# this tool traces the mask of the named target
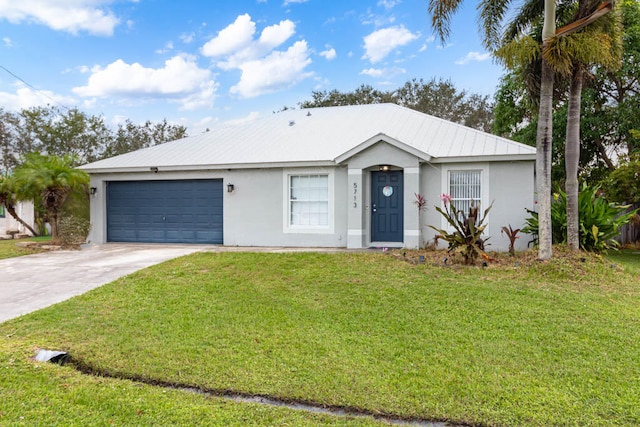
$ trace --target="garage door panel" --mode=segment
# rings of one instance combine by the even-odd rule
[[[127,181],[109,182],[107,190],[107,240],[115,242],[200,243],[223,244],[223,201],[222,180],[184,180],[164,181]]]

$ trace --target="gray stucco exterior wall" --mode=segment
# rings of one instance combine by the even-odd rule
[[[435,163],[429,162],[390,144],[381,142],[364,149],[336,166],[215,170],[183,172],[139,172],[93,173],[90,186],[98,188],[96,194],[91,197],[91,213],[92,229],[88,239],[94,243],[105,243],[107,238],[107,216],[106,186],[109,181],[208,179],[223,179],[224,246],[267,246],[364,248],[374,246],[418,248],[433,239],[435,232],[427,225],[447,226],[434,206],[441,206],[439,195],[447,190],[447,174],[452,170],[481,170],[483,179],[482,211],[494,201],[488,222],[487,235],[491,236],[489,250],[507,251],[509,242],[500,232],[502,226],[522,227],[527,216],[525,208],[534,209],[534,161]],[[403,172],[404,188],[404,238],[403,242],[371,242],[371,172],[380,170],[381,164]],[[330,225],[326,229],[306,231],[287,229],[287,188],[289,175],[308,174],[329,174],[330,190]],[[417,193],[427,198],[427,209],[420,213],[415,203]],[[516,242],[518,250],[526,248],[529,237],[524,235]],[[232,194],[226,191],[227,184],[235,185]],[[440,243],[444,249],[447,243]]]

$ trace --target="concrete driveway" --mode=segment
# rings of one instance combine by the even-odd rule
[[[180,256],[209,249],[211,247],[192,245],[148,245],[107,244],[94,246],[78,251],[58,251],[0,260],[0,323],[5,321],[54,304],[83,293],[143,268]]]

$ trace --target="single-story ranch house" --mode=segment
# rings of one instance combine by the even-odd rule
[[[493,202],[486,233],[490,238],[488,250],[506,250],[509,242],[501,233],[501,226],[522,227],[527,215],[525,208],[534,208],[534,148],[393,104],[376,104],[283,111],[245,124],[223,126],[204,133],[92,163],[81,167],[91,175],[91,242],[151,242],[216,244],[233,246],[345,247],[349,248],[390,247],[419,248],[436,234],[428,225],[444,228],[447,224],[436,210],[442,193],[450,194],[458,207],[466,209],[472,200],[479,204],[482,211]],[[427,208],[421,212],[415,203],[418,193],[427,199]],[[519,248],[525,248],[528,238],[518,240]]]

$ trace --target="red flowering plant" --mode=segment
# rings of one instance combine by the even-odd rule
[[[487,225],[483,224],[491,208],[493,203],[486,209],[481,217],[479,217],[479,207],[472,199],[467,216],[462,210],[458,210],[452,202],[451,195],[442,193],[440,197],[445,209],[436,206],[436,210],[441,213],[453,229],[453,231],[438,228],[430,225],[429,227],[440,233],[443,239],[449,243],[448,252],[461,252],[465,264],[470,265],[474,265],[478,255],[484,254],[484,244],[489,239],[482,239],[482,235]]]

